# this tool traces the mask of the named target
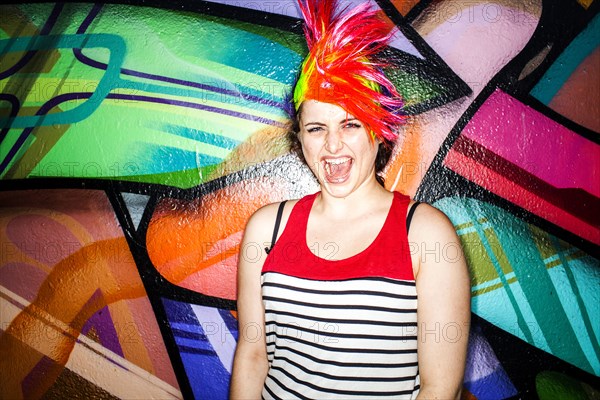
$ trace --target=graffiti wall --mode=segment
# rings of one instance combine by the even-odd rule
[[[288,150],[285,134],[288,122],[289,94],[306,50],[295,1],[210,1],[170,2],[154,0],[125,3],[18,3],[0,7],[0,398],[227,398],[233,355],[238,335],[235,310],[237,257],[245,222],[256,209],[271,202],[300,197],[318,189],[308,169]],[[594,0],[474,0],[408,1],[380,0],[372,2],[395,31],[393,43],[385,52],[388,74],[405,98],[408,119],[385,173],[386,186],[435,205],[449,216],[463,244],[472,277],[472,323],[463,399],[554,398],[586,399],[600,397],[600,94],[600,5]]]

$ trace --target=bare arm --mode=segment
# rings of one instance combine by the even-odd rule
[[[469,333],[470,315],[470,281],[467,267],[459,240],[451,223],[443,213],[425,203],[415,211],[415,222],[411,228],[410,241],[418,245],[418,260],[415,266],[415,272],[418,300],[418,358],[421,387],[418,399],[459,399],[462,387]]]
[[[275,215],[273,204],[259,209],[250,219],[246,227],[240,253],[238,265],[238,293],[237,302],[239,337],[234,359],[231,382],[230,399],[260,399],[262,390],[268,369],[265,335],[264,310],[262,302],[261,289],[261,272],[266,256],[264,249],[264,243],[269,241],[270,232],[268,228],[273,226]]]

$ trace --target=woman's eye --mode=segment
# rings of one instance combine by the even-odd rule
[[[361,127],[361,125],[360,124],[353,122],[351,122],[344,125],[344,128],[349,129],[357,129]]]
[[[316,133],[322,130],[324,130],[322,129],[324,128],[316,126],[318,127],[315,127],[307,128],[307,132],[310,133]]]

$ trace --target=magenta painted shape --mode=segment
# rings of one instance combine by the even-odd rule
[[[557,188],[577,188],[582,189],[595,196],[600,198],[600,146],[574,132],[502,91],[497,89],[478,110],[465,128],[462,134],[503,158]]]

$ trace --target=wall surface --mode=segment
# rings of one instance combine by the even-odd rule
[[[288,151],[285,134],[289,93],[306,50],[294,1],[210,1],[170,2],[159,0],[121,3],[37,3],[0,6],[0,398],[226,398],[237,335],[235,274],[240,240],[247,219],[260,205],[313,193],[318,188],[308,170]],[[478,0],[405,1],[373,1],[398,32],[388,52],[389,74],[405,97],[408,119],[385,174],[387,186],[432,204],[449,215],[463,243],[472,276],[472,324],[463,399],[536,398],[598,398],[600,367],[600,27],[598,0]],[[466,333],[466,327],[443,327],[431,333],[440,339]],[[442,257],[448,249],[435,248],[430,253]]]

